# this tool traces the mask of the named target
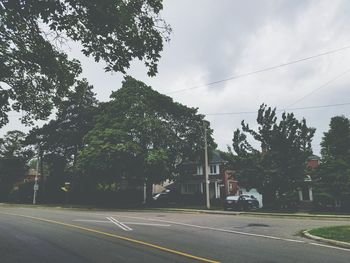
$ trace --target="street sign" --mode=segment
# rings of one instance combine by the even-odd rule
[[[34,191],[38,191],[39,189],[39,184],[35,183],[34,186]]]

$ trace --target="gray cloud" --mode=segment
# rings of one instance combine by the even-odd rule
[[[171,42],[166,44],[159,66],[159,74],[154,78],[148,78],[143,63],[135,62],[128,73],[150,85],[157,90],[164,93],[200,85],[238,74],[244,73],[305,57],[350,44],[350,0],[309,0],[287,1],[277,0],[265,1],[253,0],[241,1],[223,0],[219,1],[205,0],[165,0],[163,16],[172,26],[174,30]],[[177,101],[193,107],[199,107],[200,113],[253,111],[263,102],[282,108],[296,101],[350,67],[350,50],[341,52],[271,71],[212,86],[171,95]],[[111,91],[116,90],[121,86],[122,75],[118,73],[112,75],[103,72],[103,63],[98,64],[81,54],[79,45],[73,43],[69,56],[79,58],[83,62],[84,75],[94,86],[99,99],[103,101],[108,100]],[[350,102],[349,74],[327,87],[318,91],[294,105],[295,107]],[[298,118],[306,118],[309,125],[317,128],[314,143],[315,151],[319,152],[319,145],[323,132],[327,129],[331,117],[342,114],[349,116],[349,107],[342,107],[294,111]],[[214,136],[221,149],[225,149],[227,144],[231,144],[233,130],[239,127],[243,118],[254,125],[256,116],[252,114],[222,116],[208,116],[215,131]],[[10,129],[22,127],[13,119],[9,125],[0,131],[1,134]]]

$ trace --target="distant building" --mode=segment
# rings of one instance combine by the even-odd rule
[[[30,168],[26,173],[24,178],[24,182],[34,182],[35,180],[35,176],[36,178],[37,173],[36,169]],[[40,171],[38,174],[38,178],[40,179],[41,173],[40,175]]]
[[[312,176],[310,175],[305,175],[304,180],[298,190],[299,200],[301,203],[300,205],[302,209],[308,210],[312,205],[313,198],[312,181]],[[312,155],[308,157],[307,162],[307,168],[311,169],[315,169],[320,165],[320,161],[321,161],[320,157],[316,155]]]
[[[312,155],[308,157],[307,163],[307,167],[313,169],[317,168],[320,165],[321,159],[319,156],[315,155]]]
[[[210,199],[218,199],[222,197],[227,195],[231,191],[236,191],[235,181],[231,178],[230,178],[229,174],[225,174],[225,169],[224,164],[226,164],[226,161],[222,159],[218,151],[213,151],[209,156],[208,164],[209,186]],[[183,195],[193,196],[196,195],[201,195],[205,193],[205,183],[204,166],[202,162],[198,159],[197,161],[188,162],[183,165],[182,173],[180,175],[180,193]],[[226,183],[224,179],[224,178],[226,178]]]

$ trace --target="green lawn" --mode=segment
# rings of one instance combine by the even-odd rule
[[[313,235],[322,237],[324,238],[336,240],[346,242],[350,242],[350,225],[345,225],[347,226],[341,226],[327,227],[314,229],[310,231],[308,232]]]

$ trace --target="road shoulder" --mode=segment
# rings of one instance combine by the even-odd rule
[[[318,236],[311,234],[310,233],[311,230],[307,230],[302,232],[303,236],[310,239],[324,243],[340,247],[345,248],[350,248],[350,243],[336,240],[332,239],[329,239]]]

